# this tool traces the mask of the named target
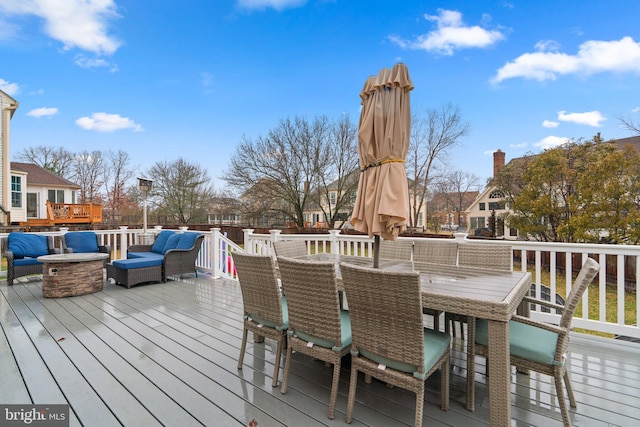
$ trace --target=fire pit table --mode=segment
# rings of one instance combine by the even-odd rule
[[[88,294],[101,291],[103,287],[104,277],[103,273],[104,261],[109,255],[105,253],[67,253],[63,254],[45,255],[37,258],[37,260],[43,263],[43,271],[42,286],[43,296],[49,298],[76,296]]]

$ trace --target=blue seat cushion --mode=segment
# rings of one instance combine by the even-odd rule
[[[403,372],[410,373],[419,378],[424,378],[426,374],[436,363],[450,345],[451,335],[426,328],[424,330],[424,352],[425,356],[424,363],[424,370],[425,374],[418,373],[418,367],[412,365],[404,362],[391,359],[366,350],[363,348],[359,348],[360,354],[366,358],[390,368]]]
[[[164,255],[155,253],[153,252],[129,252],[127,255],[128,259],[151,259],[163,261],[164,259]]]
[[[180,240],[181,236],[181,234],[180,234],[175,233],[170,236],[169,237],[166,242],[162,252],[164,254],[168,251],[176,248]]]
[[[37,261],[37,258],[21,258],[19,259],[14,259],[14,266],[22,266],[31,265],[42,264],[41,262]]]
[[[64,237],[67,247],[72,248],[74,253],[86,253],[99,252],[99,248],[97,242],[97,237],[95,233],[91,232],[69,232],[64,235]]]
[[[352,344],[352,336],[349,312],[345,310],[341,310],[340,314],[341,328],[341,347],[336,347],[336,342],[302,332],[297,330],[291,332],[305,341],[310,342],[324,348],[331,348],[335,351],[340,351]]]
[[[281,300],[283,320],[283,324],[280,325],[275,322],[261,318],[262,317],[252,315],[251,313],[247,313],[247,316],[253,321],[259,324],[282,331],[288,329],[288,307],[286,297],[282,296]]]
[[[526,359],[549,365],[556,365],[561,366],[562,362],[555,360],[555,356],[558,334],[541,328],[514,321],[510,321],[509,326],[510,350],[511,354]],[[481,344],[486,346],[488,342],[488,321],[484,319],[476,319],[476,343]]]
[[[162,259],[144,258],[138,258],[134,259],[119,260],[113,261],[112,265],[117,268],[124,270],[149,267],[160,266],[162,265]]]
[[[35,258],[39,256],[48,255],[49,253],[48,240],[47,236],[17,232],[11,232],[8,237],[8,250],[13,252],[15,258],[23,258],[28,257]]]
[[[170,230],[162,230],[158,235],[153,245],[152,246],[151,251],[157,253],[162,254],[166,243],[168,238],[172,235],[176,233],[175,232]]]
[[[200,234],[201,233],[196,233],[190,232],[188,233],[184,233],[180,235],[180,239],[175,247],[175,249],[180,249],[185,250],[190,249],[194,246],[195,242],[195,241]]]

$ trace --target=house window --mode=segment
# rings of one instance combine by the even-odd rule
[[[479,203],[479,210],[483,211],[486,210],[485,207],[485,203],[483,202],[484,203]]]
[[[494,190],[496,191],[491,192],[489,196],[490,199],[500,199],[504,198],[504,193],[498,190]]]
[[[334,192],[330,192],[329,195],[330,205],[334,206],[336,203],[336,193]]]
[[[64,203],[64,190],[48,190],[48,198],[47,200],[52,203]]]
[[[500,201],[498,202],[489,202],[489,210],[501,210],[505,209],[505,203],[504,201]]]
[[[11,176],[11,206],[14,208],[22,208],[22,192],[21,177],[17,176]]]
[[[423,215],[421,211],[419,214],[418,212],[418,222],[417,226],[420,227],[424,226],[423,225]]]
[[[475,230],[475,229],[484,228],[485,226],[485,218],[483,217],[471,217],[470,220],[470,229]]]

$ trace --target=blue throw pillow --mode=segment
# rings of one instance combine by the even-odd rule
[[[47,236],[17,232],[11,232],[8,237],[8,250],[12,251],[15,258],[33,257],[33,258],[49,254]]]
[[[164,252],[164,248],[166,244],[167,240],[171,235],[175,234],[176,233],[170,230],[164,230],[159,233],[151,249],[151,251],[159,254],[163,254]]]
[[[180,239],[178,243],[175,248],[176,249],[184,249],[182,250],[190,249],[193,247],[196,239],[200,234],[198,233],[194,233],[190,232],[192,233],[185,233],[181,235],[180,234]]]
[[[180,240],[181,234],[174,233],[168,238],[165,245],[163,250],[163,254],[172,249],[175,249],[177,245]]]
[[[99,247],[98,247],[96,234],[92,232],[69,232],[64,235],[64,237],[67,247],[72,248],[74,253],[86,253],[99,252]]]

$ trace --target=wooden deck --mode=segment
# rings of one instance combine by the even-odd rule
[[[192,426],[246,426],[255,419],[259,427],[328,425],[345,426],[344,417],[348,387],[348,360],[344,362],[335,420],[326,418],[332,370],[321,363],[295,353],[287,395],[271,387],[275,345],[271,342],[256,345],[250,340],[243,370],[236,370],[242,330],[241,295],[238,283],[204,277],[198,279],[186,277],[164,284],[142,285],[129,289],[109,284],[100,292],[84,296],[55,299],[43,299],[40,279],[36,277],[17,279],[13,288],[0,283],[0,404],[71,404],[71,426]],[[570,369],[578,406],[572,413],[574,425],[591,426],[640,426],[640,344],[575,334],[571,343]],[[488,399],[483,366],[477,368],[475,413],[465,410],[465,360],[461,341],[454,341],[450,410],[445,413],[438,408],[439,374],[428,380],[424,419],[424,426],[488,426]],[[376,381],[368,385],[360,380],[352,426],[411,426],[414,416],[414,396],[400,389],[391,389]],[[514,372],[512,386],[512,426],[562,426],[551,378],[534,374],[530,377]]]

